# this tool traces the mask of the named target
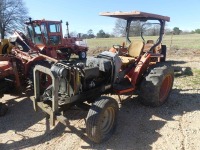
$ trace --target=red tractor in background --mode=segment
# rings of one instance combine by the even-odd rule
[[[67,27],[67,37],[63,37],[61,21],[57,21],[37,20],[33,20],[32,21],[30,17],[29,22],[26,22],[26,34],[19,32],[15,31],[13,35],[8,39],[1,41],[2,47],[0,47],[0,90],[0,96],[3,97],[4,92],[9,90],[10,85],[18,87],[21,86],[28,81],[33,81],[33,70],[35,66],[39,64],[44,66],[50,68],[52,64],[62,60],[67,61],[70,59],[71,54],[75,54],[79,55],[79,59],[86,59],[86,53],[88,49],[87,44],[80,38],[70,37],[69,35],[68,22],[66,23]],[[39,77],[44,81],[41,85],[45,88],[46,84],[50,84],[51,80],[48,80],[48,77],[43,74]],[[0,111],[6,109],[2,106]],[[12,77],[12,82],[6,82],[11,81],[9,77]]]
[[[79,55],[79,59],[86,59],[86,53],[88,49],[87,44],[81,38],[69,37],[69,32],[67,33],[68,37],[63,38],[62,27],[61,25],[62,21],[57,21],[37,20],[33,20],[32,21],[30,17],[29,22],[26,22],[26,35],[21,32],[15,31],[12,37],[10,37],[9,42],[15,46],[12,49],[11,53],[17,60],[17,68],[19,69],[20,77],[30,78],[32,81],[33,77],[33,70],[34,66],[38,64],[43,65],[47,67],[50,67],[52,63],[63,60],[68,61],[71,55],[71,54],[75,54]],[[68,32],[68,23],[66,23],[67,27]]]
[[[6,39],[2,40],[3,42],[2,46],[0,46],[0,54],[8,54],[10,53],[13,46],[11,43],[13,43],[16,47],[16,43],[18,43],[18,47],[20,44],[20,49],[25,52],[32,51],[37,51],[55,59],[60,59],[65,60],[70,58],[71,54],[75,54],[79,56],[79,59],[84,59],[86,58],[88,49],[87,44],[84,40],[79,37],[70,37],[69,32],[68,26],[68,22],[66,22],[67,28],[67,33],[65,37],[63,39],[62,26],[62,21],[58,21],[38,20],[34,20],[32,21],[30,17],[28,22],[26,22],[26,35],[25,35],[21,32],[14,32],[13,36],[10,37],[10,39]]]
[[[15,36],[16,34],[18,38],[17,40],[15,37],[10,41],[13,42],[19,42],[18,44],[22,46],[24,52],[33,51],[38,51],[41,53],[53,58],[61,60],[65,60],[70,58],[71,54],[75,54],[79,56],[80,59],[85,59],[88,48],[86,42],[81,39],[82,38],[70,37],[69,35],[68,22],[66,23],[67,27],[67,37],[63,38],[62,27],[62,21],[58,21],[38,20],[31,20],[31,18],[29,18],[29,22],[26,22],[26,35],[22,34],[24,33],[15,32]]]

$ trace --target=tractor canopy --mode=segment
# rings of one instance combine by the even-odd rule
[[[126,37],[126,41],[129,45],[133,40],[133,37],[136,37],[141,36],[142,41],[145,43],[151,41],[152,45],[151,50],[155,49],[155,47],[160,45],[164,34],[165,22],[169,22],[170,21],[170,17],[160,15],[149,13],[138,11],[124,12],[118,11],[116,12],[104,12],[99,14],[102,16],[107,16],[116,18],[121,19],[126,21],[126,27],[124,27],[124,31],[126,31],[121,35]],[[151,36],[155,37],[153,38],[155,39],[151,39]]]
[[[168,21],[170,21],[170,17],[166,16],[159,15],[155,14],[149,13],[138,11],[124,12],[119,11],[115,12],[103,12],[99,14],[102,16],[106,16],[122,19],[127,20],[131,19],[142,20],[162,20],[170,22]]]

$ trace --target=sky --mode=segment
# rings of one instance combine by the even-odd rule
[[[150,13],[159,14],[165,16],[169,16],[171,19],[169,23],[167,23],[167,27],[173,29],[174,27],[178,27],[182,30],[188,30],[190,31],[195,29],[200,28],[200,0],[138,0],[24,0],[29,12],[29,16],[33,19],[59,20],[63,20],[63,32],[66,33],[66,27],[65,22],[68,21],[69,23],[69,32],[86,33],[90,29],[92,29],[95,35],[101,29],[108,33],[112,33],[115,23],[116,19],[109,17],[99,16],[99,12],[132,11],[141,11]]]

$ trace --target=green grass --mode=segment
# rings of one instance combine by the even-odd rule
[[[174,36],[169,35],[165,35],[162,43],[167,45],[168,48],[173,47],[171,48],[180,49],[191,49],[200,50],[200,34],[190,34],[186,35],[172,35]],[[87,39],[87,42],[90,50],[98,49],[101,48],[106,50],[113,46],[112,45],[116,44],[121,45],[124,41],[125,43],[125,38],[123,37],[119,37],[121,38],[107,38]],[[155,42],[157,38],[157,37],[152,36],[148,36],[148,39],[153,39]],[[136,37],[133,39],[137,40],[141,40],[141,38],[140,37]]]
[[[193,68],[192,70],[191,68],[192,76],[191,74],[187,76],[184,72],[183,76],[178,77],[180,76],[178,76],[175,80],[179,82],[175,82],[174,87],[178,88],[179,89],[190,88],[195,89],[199,89],[200,85],[200,69]]]
[[[193,84],[198,86],[199,88],[200,86],[200,70],[196,69],[193,69],[194,77],[192,78],[192,82]]]

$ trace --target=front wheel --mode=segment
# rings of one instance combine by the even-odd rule
[[[173,85],[174,77],[174,72],[172,67],[168,66],[158,66],[154,68],[150,71],[150,72],[143,80],[140,86],[140,98],[141,102],[145,105],[152,106],[159,106],[165,103],[166,102]]]
[[[79,54],[79,59],[82,60],[82,59],[86,59],[86,52],[84,51],[80,51]]]
[[[108,139],[113,133],[115,129],[117,120],[118,105],[116,101],[114,99],[107,97],[101,97],[101,98],[94,102],[91,107],[88,113],[86,120],[86,131],[89,138],[96,143],[99,143],[104,141]]]

